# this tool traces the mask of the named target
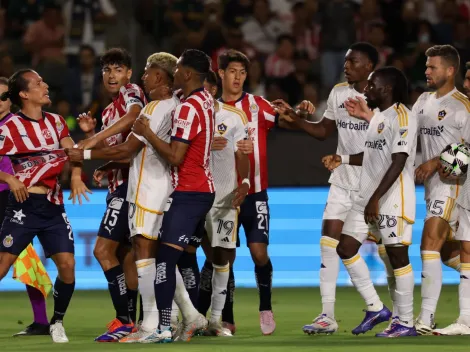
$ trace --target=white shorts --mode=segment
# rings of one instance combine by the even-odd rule
[[[159,233],[161,226],[163,218],[163,213],[158,213],[151,211],[146,210],[139,206],[134,203],[129,202],[129,222],[130,236],[131,238],[137,235],[140,235],[144,237],[149,239],[156,240],[159,238]]]
[[[461,241],[470,241],[470,210],[464,208],[459,205],[457,205],[458,218],[457,229],[454,239],[454,240]]]
[[[450,232],[447,239],[449,241],[454,240],[454,237],[457,230],[457,222],[459,213],[456,206],[456,199],[444,196],[439,198],[438,196],[435,196],[430,199],[426,200],[427,211],[426,215],[425,222],[430,218],[435,217],[439,217],[448,222],[451,231]]]
[[[377,242],[381,240],[383,245],[410,245],[412,240],[412,225],[402,218],[401,217],[386,215],[379,215],[380,219],[375,224],[366,224],[363,213],[353,209],[348,214],[343,227],[342,233],[351,236],[361,243],[362,243],[368,239]]]
[[[236,248],[238,229],[238,210],[231,208],[212,207],[208,214],[206,216],[206,222],[205,227],[207,232],[208,238],[212,248],[219,247],[230,249]]]
[[[344,222],[346,218],[348,213],[352,208],[357,191],[352,190],[348,190],[332,184],[329,191],[327,201],[323,215],[323,220],[340,220]]]

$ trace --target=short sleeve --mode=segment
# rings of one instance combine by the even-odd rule
[[[324,117],[330,120],[335,120],[335,116],[334,105],[335,107],[334,100],[334,94],[335,90],[333,89],[330,93],[327,102],[327,107],[323,115],[323,117]]]
[[[275,126],[278,119],[278,115],[274,108],[267,100],[262,97],[256,97],[255,100],[258,106],[259,111],[258,114],[258,119],[260,119],[264,120],[266,129],[268,131]]]
[[[0,129],[0,155],[9,155],[13,154],[16,150],[16,148],[12,140],[8,129],[4,127]]]
[[[405,153],[410,155],[412,150],[413,150],[416,132],[416,118],[411,114],[403,107],[399,106],[397,110],[397,117],[393,120],[392,131],[392,154],[399,153]]]
[[[463,129],[467,123],[468,119],[470,118],[470,114],[466,108],[464,109],[462,109],[457,112],[455,118],[456,123],[459,130],[463,130]]]
[[[237,117],[235,120],[234,131],[234,136],[233,140],[234,144],[234,149],[235,153],[238,149],[237,144],[238,141],[244,140],[248,138],[248,128],[247,121],[243,121],[242,119]]]
[[[171,139],[174,140],[186,143],[190,143],[200,132],[201,128],[198,116],[196,110],[189,104],[184,103],[177,106],[173,118],[173,123]]]
[[[136,105],[141,106],[139,107],[143,108],[145,104],[145,96],[141,88],[134,84],[129,84],[124,87],[123,86],[122,96],[124,103],[126,111],[127,112],[129,112],[131,106]]]
[[[165,113],[166,108],[164,103],[158,101],[154,101],[146,105],[146,106],[142,111],[140,115],[146,117],[149,121],[149,125],[151,130],[161,139],[166,140],[165,135],[168,135],[169,129],[167,127],[165,134],[161,133],[162,127],[162,123],[166,118]],[[132,133],[137,139],[148,146],[151,144],[142,136]]]
[[[63,138],[70,137],[70,133],[66,122],[64,118],[63,117],[59,115],[58,118],[59,119],[57,123],[56,124],[56,128],[59,136],[59,140],[62,140]]]

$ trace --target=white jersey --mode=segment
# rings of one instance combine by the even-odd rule
[[[131,133],[137,138],[146,145],[131,159],[130,165],[127,197],[127,201],[135,204],[148,212],[159,213],[163,212],[166,203],[169,196],[173,191],[171,180],[169,164],[156,152],[148,141],[144,137]],[[149,124],[151,129],[159,138],[168,143],[170,142],[172,123],[172,113],[176,107],[180,103],[179,98],[174,97],[160,101],[153,101],[146,105],[140,114],[150,119]]]
[[[465,209],[470,210],[470,177],[465,177],[465,176],[460,179],[460,182],[462,185],[457,198],[457,202],[461,207]],[[470,119],[465,124],[462,132],[463,140],[468,144],[470,144]],[[470,105],[470,100],[465,103]]]
[[[470,103],[465,95],[454,89],[443,97],[437,98],[435,93],[423,93],[418,99],[413,108],[413,114],[417,116],[423,161],[423,163],[438,156],[446,146],[452,143],[460,143],[462,140],[462,130],[467,120],[467,116],[470,109]],[[459,191],[459,184],[463,181],[448,180],[442,181],[437,172],[425,181],[425,200],[433,199],[437,195],[444,197],[457,198]]]
[[[335,121],[338,132],[338,145],[336,154],[343,155],[350,155],[357,154],[362,152],[368,126],[367,122],[356,118],[349,115],[345,107],[344,103],[349,98],[355,98],[358,96],[364,98],[364,95],[356,91],[352,86],[347,83],[342,83],[335,86],[330,93],[327,103],[327,109],[324,114],[324,118],[330,119]],[[361,170],[361,166],[345,165],[341,165],[330,175],[329,183],[333,184],[348,190],[358,190]]]
[[[379,202],[379,214],[401,217],[410,223],[414,222],[416,205],[414,175],[414,162],[416,153],[417,131],[417,122],[414,116],[410,116],[410,111],[402,104],[395,104],[383,112],[376,111],[370,123],[366,138],[365,144],[360,183],[360,188],[353,209],[363,212],[371,197],[376,190],[392,163],[392,154],[399,153],[404,153],[408,154],[405,166],[401,174],[390,188],[381,198]]]
[[[228,141],[226,146],[223,150],[211,152],[211,169],[216,192],[213,207],[231,207],[233,196],[232,192],[238,186],[237,177],[237,173],[235,157],[235,152],[237,152],[237,142],[248,138],[248,131],[247,127],[248,120],[246,114],[241,110],[226,104],[218,102],[219,108],[215,115],[215,120],[214,137],[224,137]]]

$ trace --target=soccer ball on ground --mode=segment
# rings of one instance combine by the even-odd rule
[[[446,171],[450,171],[450,174],[457,177],[466,174],[470,160],[470,151],[469,146],[463,143],[453,143],[445,147],[440,156],[440,161],[442,165]]]

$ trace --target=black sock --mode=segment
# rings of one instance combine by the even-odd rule
[[[233,307],[234,301],[235,281],[233,268],[234,267],[230,266],[230,270],[229,279],[227,287],[227,289],[228,295],[227,293],[225,304],[222,313],[222,321],[225,322],[232,324],[235,324],[234,320],[234,316]]]
[[[137,308],[137,299],[138,291],[127,288],[128,308],[129,315],[131,320],[135,323],[136,322]]]
[[[62,281],[57,276],[53,290],[54,302],[54,314],[51,320],[50,324],[54,324],[57,321],[63,321],[64,316],[66,312],[73,294],[74,293],[75,283],[67,284]]]
[[[195,308],[197,308],[198,300],[199,287],[200,275],[199,269],[197,261],[196,253],[191,253],[183,252],[178,262],[178,267],[181,274],[187,291],[189,295],[191,301]]]
[[[259,266],[255,265],[255,274],[260,300],[259,311],[272,310],[271,301],[272,276],[273,270],[272,264],[270,258],[265,266]]]
[[[108,289],[110,293],[115,311],[116,311],[116,317],[124,324],[130,324],[130,319],[129,315],[128,304],[127,289],[125,281],[125,276],[121,266],[117,264],[117,266],[108,270],[104,272],[106,278],[108,282]]]
[[[159,314],[160,329],[164,329],[170,327],[171,323],[171,318],[172,304],[176,288],[176,266],[182,252],[170,246],[162,245],[159,249],[156,260],[156,274],[155,285],[156,301]]]
[[[139,296],[139,317],[138,322],[142,322],[143,320],[144,314],[143,310],[142,297],[140,293]]]
[[[200,274],[200,278],[199,293],[197,309],[202,315],[206,316],[209,308],[211,304],[212,288],[213,265],[210,261],[206,260]]]

